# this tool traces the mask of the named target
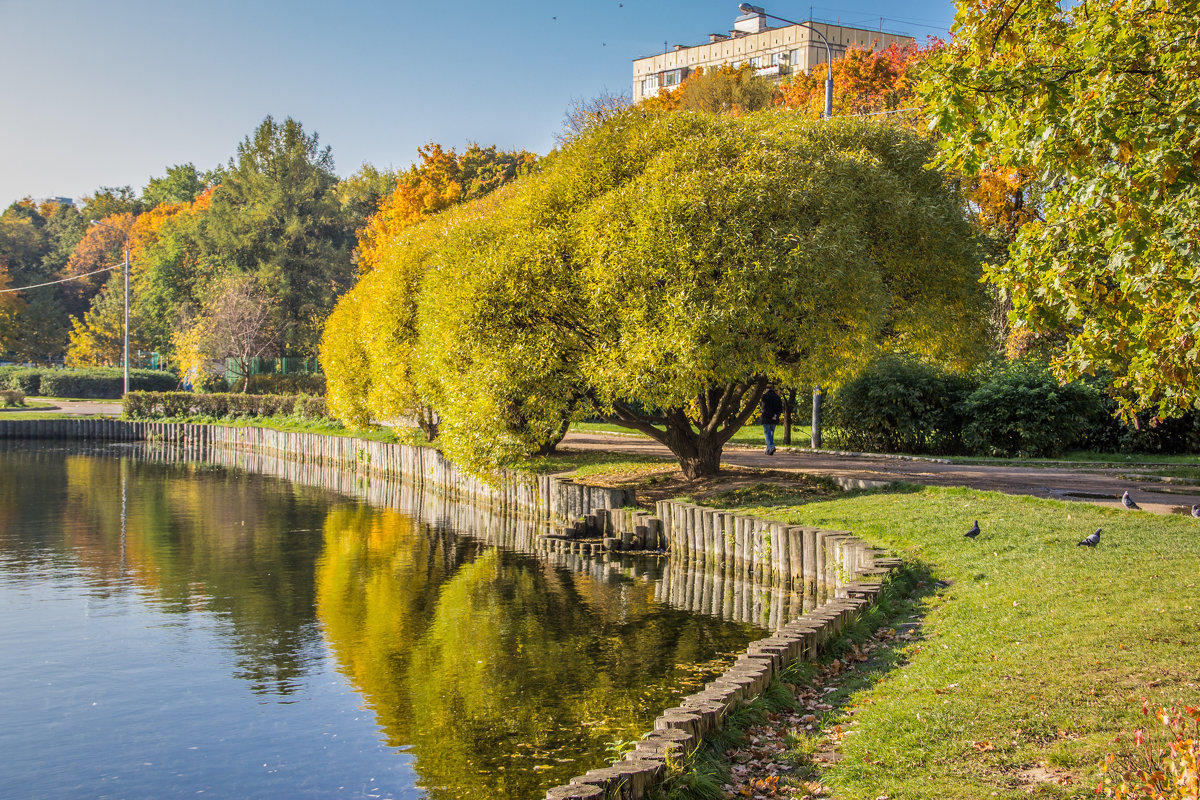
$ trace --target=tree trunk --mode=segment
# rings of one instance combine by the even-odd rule
[[[561,427],[555,435],[548,441],[543,443],[535,455],[547,455],[555,453],[557,446],[565,436],[569,428],[570,423],[569,420],[564,420]]]
[[[681,407],[648,413],[621,403],[614,403],[612,415],[605,417],[609,422],[638,430],[666,446],[678,460],[682,471],[689,480],[719,474],[722,447],[746,422],[757,411],[759,400],[766,385],[766,377],[759,377],[746,382],[732,382],[723,386],[712,386],[697,398],[698,418],[693,421]]]
[[[689,430],[690,435],[669,428],[666,433],[666,444],[677,458],[684,476],[689,480],[717,475],[720,470],[720,460],[724,442],[719,442],[710,437],[696,435]]]

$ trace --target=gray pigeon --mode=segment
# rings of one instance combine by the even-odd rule
[[[1140,508],[1137,504],[1130,496],[1128,491],[1125,491],[1120,499],[1125,508],[1133,510],[1140,510]]]
[[[1193,505],[1191,511],[1191,516],[1195,517],[1200,518],[1200,505]]]
[[[1098,529],[1094,533],[1077,543],[1077,546],[1095,547],[1098,543],[1100,539],[1100,534],[1102,529]]]
[[[980,531],[978,520],[976,520],[972,528],[968,530],[965,534],[966,537],[972,539],[979,535]]]

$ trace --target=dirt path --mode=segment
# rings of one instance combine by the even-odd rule
[[[118,417],[122,411],[121,400],[70,400],[32,397],[28,400],[43,403],[50,403],[52,407],[44,407],[23,410],[28,413],[41,412],[57,415],[74,415],[85,416],[100,415]],[[14,409],[20,411],[23,409]]]
[[[1200,486],[1164,483],[1123,477],[1135,471],[1135,466],[1121,469],[1040,467],[1017,465],[989,466],[871,455],[845,455],[782,447],[771,457],[761,449],[727,445],[721,462],[729,465],[833,477],[846,486],[857,482],[898,481],[937,486],[953,486],[1054,499],[1080,501],[1120,507],[1119,498],[1126,489],[1143,509],[1157,513],[1188,513],[1193,504],[1200,504]],[[559,447],[564,450],[595,450],[670,457],[669,450],[653,441],[642,437],[571,432]]]

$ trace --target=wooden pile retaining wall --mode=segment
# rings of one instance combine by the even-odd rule
[[[443,492],[458,500],[515,509],[551,520],[560,526],[572,526],[599,511],[633,504],[634,498],[625,489],[588,486],[560,478],[505,471],[492,485],[459,470],[436,449],[311,433],[289,432],[263,428],[91,418],[82,419],[0,420],[0,439],[41,439],[87,441],[153,441],[275,454],[302,464],[318,464],[366,474],[403,478],[430,491]]]
[[[846,532],[795,526],[677,501],[659,501],[655,515],[631,508],[634,498],[621,489],[588,486],[552,477],[505,473],[494,486],[461,472],[437,450],[342,437],[251,428],[102,419],[0,420],[0,439],[40,439],[160,442],[194,449],[198,457],[359,495],[381,505],[418,510],[417,519],[434,520],[498,545],[533,553],[578,570],[625,571],[648,580],[659,579],[654,570],[641,570],[621,550],[667,550],[656,598],[677,607],[768,627],[775,633],[752,644],[724,674],[661,715],[626,758],[548,790],[546,800],[641,799],[664,778],[666,759],[688,752],[717,729],[728,712],[756,698],[791,662],[811,659],[878,596],[886,575],[901,564]]]

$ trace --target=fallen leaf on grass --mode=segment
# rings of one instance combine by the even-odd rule
[[[983,752],[994,750],[994,745],[992,741],[988,740],[978,741],[972,742],[972,746],[978,751]]]

